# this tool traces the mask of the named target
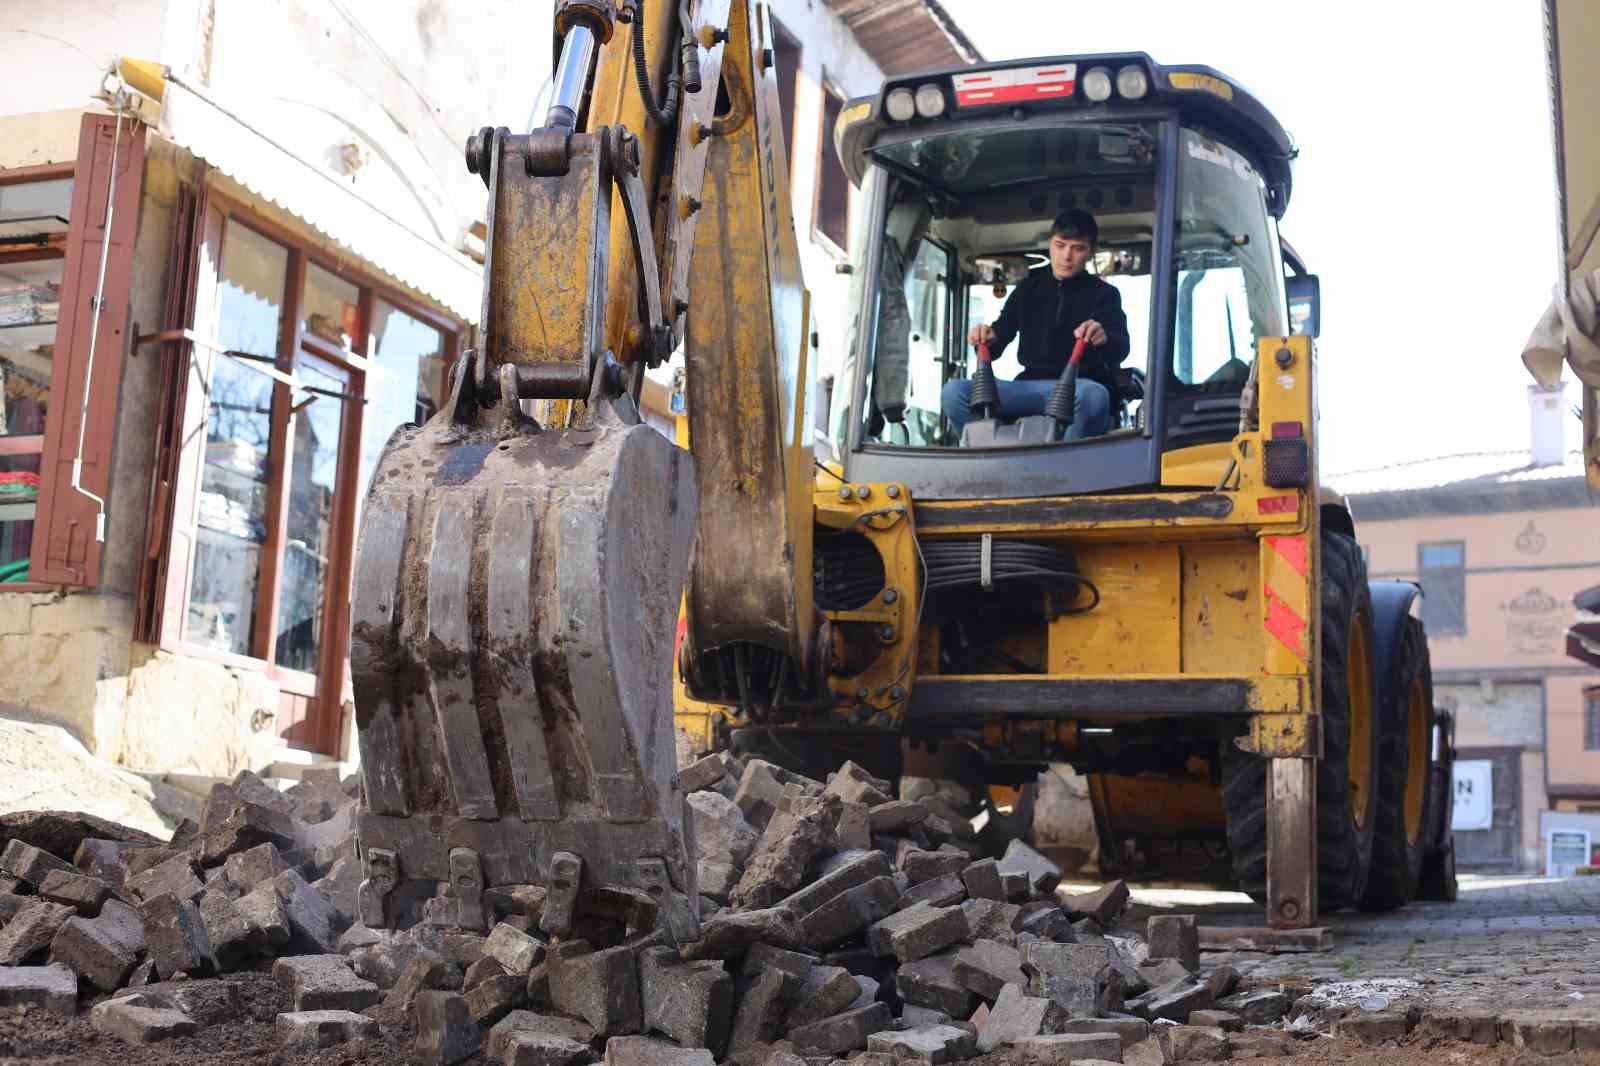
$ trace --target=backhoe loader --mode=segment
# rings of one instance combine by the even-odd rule
[[[553,101],[543,126],[524,135],[486,127],[466,147],[489,198],[482,334],[454,369],[450,402],[426,424],[399,429],[380,458],[359,537],[351,652],[363,773],[361,918],[371,928],[401,923],[437,885],[455,923],[482,929],[492,893],[543,886],[542,928],[563,936],[596,919],[660,928],[677,943],[698,936],[698,892],[674,761],[673,682],[714,711],[680,716],[706,746],[725,744],[812,772],[850,756],[883,777],[909,769],[978,786],[1018,784],[1056,760],[1090,773],[1103,832],[1122,853],[1229,858],[1237,882],[1266,901],[1272,924],[1304,927],[1338,906],[1388,907],[1453,885],[1448,829],[1449,721],[1435,714],[1414,586],[1368,583],[1348,511],[1318,494],[1314,357],[1318,291],[1276,232],[1289,199],[1292,146],[1273,116],[1223,74],[1129,54],[1031,59],[895,79],[841,112],[834,149],[858,189],[850,340],[828,422],[832,444],[813,440],[809,298],[799,272],[767,12],[749,1],[559,0]],[[1133,340],[1107,433],[1066,442],[1075,396],[1065,374],[1048,414],[1009,424],[981,402],[1007,364],[977,360],[964,338],[1039,261],[1052,216],[1076,205],[1099,218],[1098,273],[1120,289]],[[688,450],[640,423],[641,374],[682,349]],[[944,384],[971,375],[977,420],[958,435],[937,401]]]

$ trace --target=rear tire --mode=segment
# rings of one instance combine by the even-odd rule
[[[1368,911],[1387,911],[1402,905],[1415,897],[1432,830],[1426,819],[1432,808],[1433,776],[1431,762],[1433,699],[1429,653],[1423,624],[1415,619],[1407,619],[1400,635],[1401,644],[1392,676],[1383,680],[1380,692],[1378,785],[1371,874],[1361,908]]]
[[[1372,860],[1376,813],[1377,702],[1373,660],[1372,608],[1365,567],[1354,539],[1324,530],[1321,543],[1321,706],[1324,753],[1317,770],[1318,837],[1318,891],[1321,911],[1328,913],[1360,904],[1366,889]],[[1265,900],[1267,861],[1267,758],[1239,750],[1229,741],[1221,752],[1228,840],[1235,878],[1241,889],[1259,900]]]
[[[1456,902],[1458,895],[1458,887],[1454,848],[1452,839],[1442,847],[1427,853],[1423,863],[1416,898],[1423,901]]]

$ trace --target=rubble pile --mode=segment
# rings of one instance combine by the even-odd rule
[[[85,838],[69,859],[12,839],[0,857],[0,1005],[28,1003],[69,1016],[85,1002],[95,1029],[133,1043],[191,1035],[238,1012],[232,972],[268,969],[288,1002],[275,1027],[285,1048],[315,1048],[371,1038],[395,1016],[414,1028],[417,1061],[437,1066],[479,1058],[509,1066],[564,1066],[603,1060],[612,1066],[817,1066],[845,1058],[862,1066],[952,1062],[1004,1049],[1015,1063],[1065,1064],[1087,1060],[1157,1063],[1285,1052],[1280,1021],[1292,1004],[1282,990],[1242,990],[1230,966],[1201,971],[1198,932],[1192,916],[1150,917],[1145,938],[1111,934],[1130,897],[1121,881],[1080,896],[1057,891],[1061,869],[1019,840],[989,855],[950,790],[926,782],[902,796],[852,762],[818,782],[766,762],[714,754],[681,770],[701,897],[699,939],[675,946],[657,925],[651,900],[581,906],[570,935],[556,940],[540,932],[545,893],[535,885],[485,890],[485,929],[462,930],[448,884],[415,903],[406,929],[372,931],[356,921],[360,874],[352,833],[356,785],[316,771],[283,793],[247,773],[213,788],[199,825],[184,825],[167,845]]]

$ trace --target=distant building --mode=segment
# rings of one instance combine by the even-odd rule
[[[1529,450],[1456,455],[1326,478],[1349,502],[1371,577],[1419,581],[1424,593],[1422,612],[1429,634],[1436,705],[1456,715],[1458,826],[1475,811],[1484,827],[1456,830],[1458,864],[1481,869],[1536,870],[1542,866],[1540,815],[1543,810],[1600,810],[1600,706],[1592,669],[1566,656],[1566,642],[1574,595],[1600,580],[1600,539],[1596,535],[1596,501],[1585,482],[1582,454],[1565,448],[1564,430],[1572,415],[1560,392],[1531,388],[1529,395],[1533,447]]]

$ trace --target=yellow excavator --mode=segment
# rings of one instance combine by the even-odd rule
[[[852,757],[877,774],[956,778],[981,795],[1067,761],[1089,775],[1109,861],[1217,868],[1266,902],[1271,925],[1306,927],[1323,911],[1453,894],[1449,721],[1435,712],[1414,586],[1369,583],[1348,510],[1318,492],[1315,353],[1318,283],[1277,234],[1291,191],[1292,142],[1262,104],[1222,73],[1128,54],[1029,59],[893,79],[841,112],[834,148],[858,191],[849,333],[822,439],[814,439],[809,299],[798,266],[768,15],[750,0],[559,0],[553,101],[543,126],[525,134],[485,127],[466,150],[490,197],[480,343],[455,366],[450,401],[428,424],[399,429],[382,455],[362,517],[351,648],[365,789],[358,827],[363,922],[390,926],[436,884],[460,926],[482,928],[492,893],[543,886],[542,928],[559,936],[598,916],[657,925],[678,943],[698,936],[698,898],[675,762],[673,687],[716,711],[681,715],[699,740],[814,773]],[[1098,220],[1094,272],[1116,288],[1128,321],[1130,358],[1110,371],[1108,425],[1074,435],[1078,361],[1055,382],[1045,414],[1006,419],[996,399],[1013,364],[972,351],[966,339],[1044,259],[1052,218],[1075,207]],[[640,422],[642,373],[680,350],[685,371],[686,451]],[[959,429],[940,396],[970,379],[972,419]]]

